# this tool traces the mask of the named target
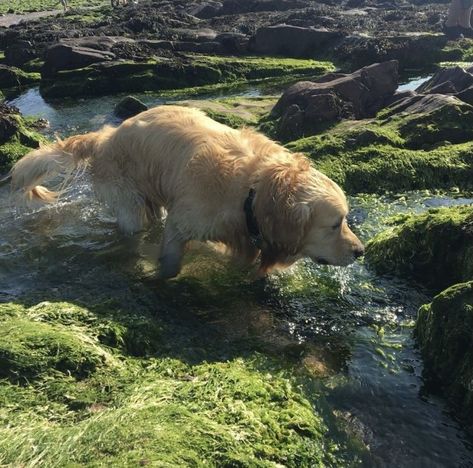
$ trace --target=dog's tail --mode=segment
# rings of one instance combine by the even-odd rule
[[[59,140],[53,144],[41,147],[27,154],[15,164],[10,174],[12,189],[27,202],[36,201],[47,203],[55,202],[71,181],[80,168],[85,168],[89,160],[97,155],[105,142],[115,130],[109,126],[99,131],[70,137],[64,140]],[[61,175],[64,179],[59,190],[50,190],[40,184],[45,181],[53,179]]]

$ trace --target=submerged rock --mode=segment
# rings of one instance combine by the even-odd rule
[[[423,284],[438,291],[443,289],[453,284],[473,279],[473,206],[454,207],[434,209],[420,215],[402,215],[394,220],[395,225],[390,229],[379,234],[367,244],[366,255],[367,262],[380,273],[387,273],[410,277]]]
[[[417,320],[415,333],[423,356],[425,367],[425,375],[430,382],[444,393],[450,401],[460,417],[467,425],[469,430],[473,433],[473,292],[473,281],[455,285],[436,296],[431,304],[425,305],[420,308]]]
[[[114,113],[118,118],[126,119],[138,114],[148,109],[148,107],[143,102],[136,98],[132,96],[128,96],[119,101],[114,109]]]

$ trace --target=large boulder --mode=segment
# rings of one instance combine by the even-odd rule
[[[431,304],[425,305],[419,310],[415,332],[424,361],[425,367],[424,375],[429,383],[434,384],[436,389],[440,388],[447,397],[462,420],[466,423],[469,430],[473,433],[473,286],[473,281],[455,285],[436,296]]]
[[[58,71],[79,69],[95,63],[110,61],[115,58],[115,54],[108,51],[102,51],[86,47],[74,46],[66,44],[56,44],[48,49],[46,54],[45,61],[42,71],[42,75],[46,77],[54,76]]]
[[[297,83],[287,89],[276,104],[271,113],[272,117],[280,119],[277,131],[279,137],[283,139],[292,139],[304,135],[310,135],[316,133],[321,124],[325,124],[337,121],[343,117],[359,119],[374,116],[378,110],[382,108],[387,98],[391,97],[397,88],[398,78],[397,61],[391,61],[369,66],[348,75],[337,74],[331,75],[315,82],[306,81]]]
[[[394,220],[395,225],[390,229],[379,234],[368,243],[366,253],[366,261],[380,273],[395,274],[412,278],[425,285],[438,291],[456,283],[473,280],[473,206],[458,207],[433,209],[423,214],[402,216]]]
[[[31,60],[37,57],[37,52],[32,42],[23,40],[17,40],[10,44],[5,48],[5,64],[12,66],[19,67]]]
[[[251,38],[249,47],[252,52],[260,54],[273,55],[282,55],[290,57],[313,57],[319,53],[323,47],[341,37],[341,33],[334,31],[330,31],[326,29],[317,29],[282,24],[278,25],[265,27],[258,29],[255,35]]]

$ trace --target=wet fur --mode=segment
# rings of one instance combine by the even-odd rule
[[[167,214],[161,249],[161,273],[165,278],[178,275],[186,242],[193,240],[221,242],[236,256],[252,263],[261,254],[260,274],[264,274],[277,266],[287,266],[302,256],[305,239],[321,202],[329,200],[346,205],[342,191],[330,179],[314,169],[303,155],[291,153],[281,146],[253,130],[235,130],[212,120],[199,110],[176,106],[160,106],[128,119],[117,128],[105,127],[100,131],[72,137],[34,151],[18,162],[12,172],[12,188],[25,198],[53,202],[59,195],[38,184],[59,174],[70,174],[79,167],[87,166],[97,196],[111,208],[122,231],[132,233],[140,230],[164,207]],[[243,208],[250,187],[255,187],[254,213],[265,241],[265,246],[261,252],[250,243]]]

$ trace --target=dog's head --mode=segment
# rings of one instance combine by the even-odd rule
[[[268,270],[276,264],[288,264],[302,257],[308,257],[317,263],[342,266],[348,265],[364,253],[364,246],[347,224],[348,205],[344,194],[338,185],[326,176],[313,168],[307,158],[302,155],[295,154],[266,167],[260,176],[255,198],[255,211],[263,237],[270,247],[265,259],[265,254],[263,250],[263,269]]]

